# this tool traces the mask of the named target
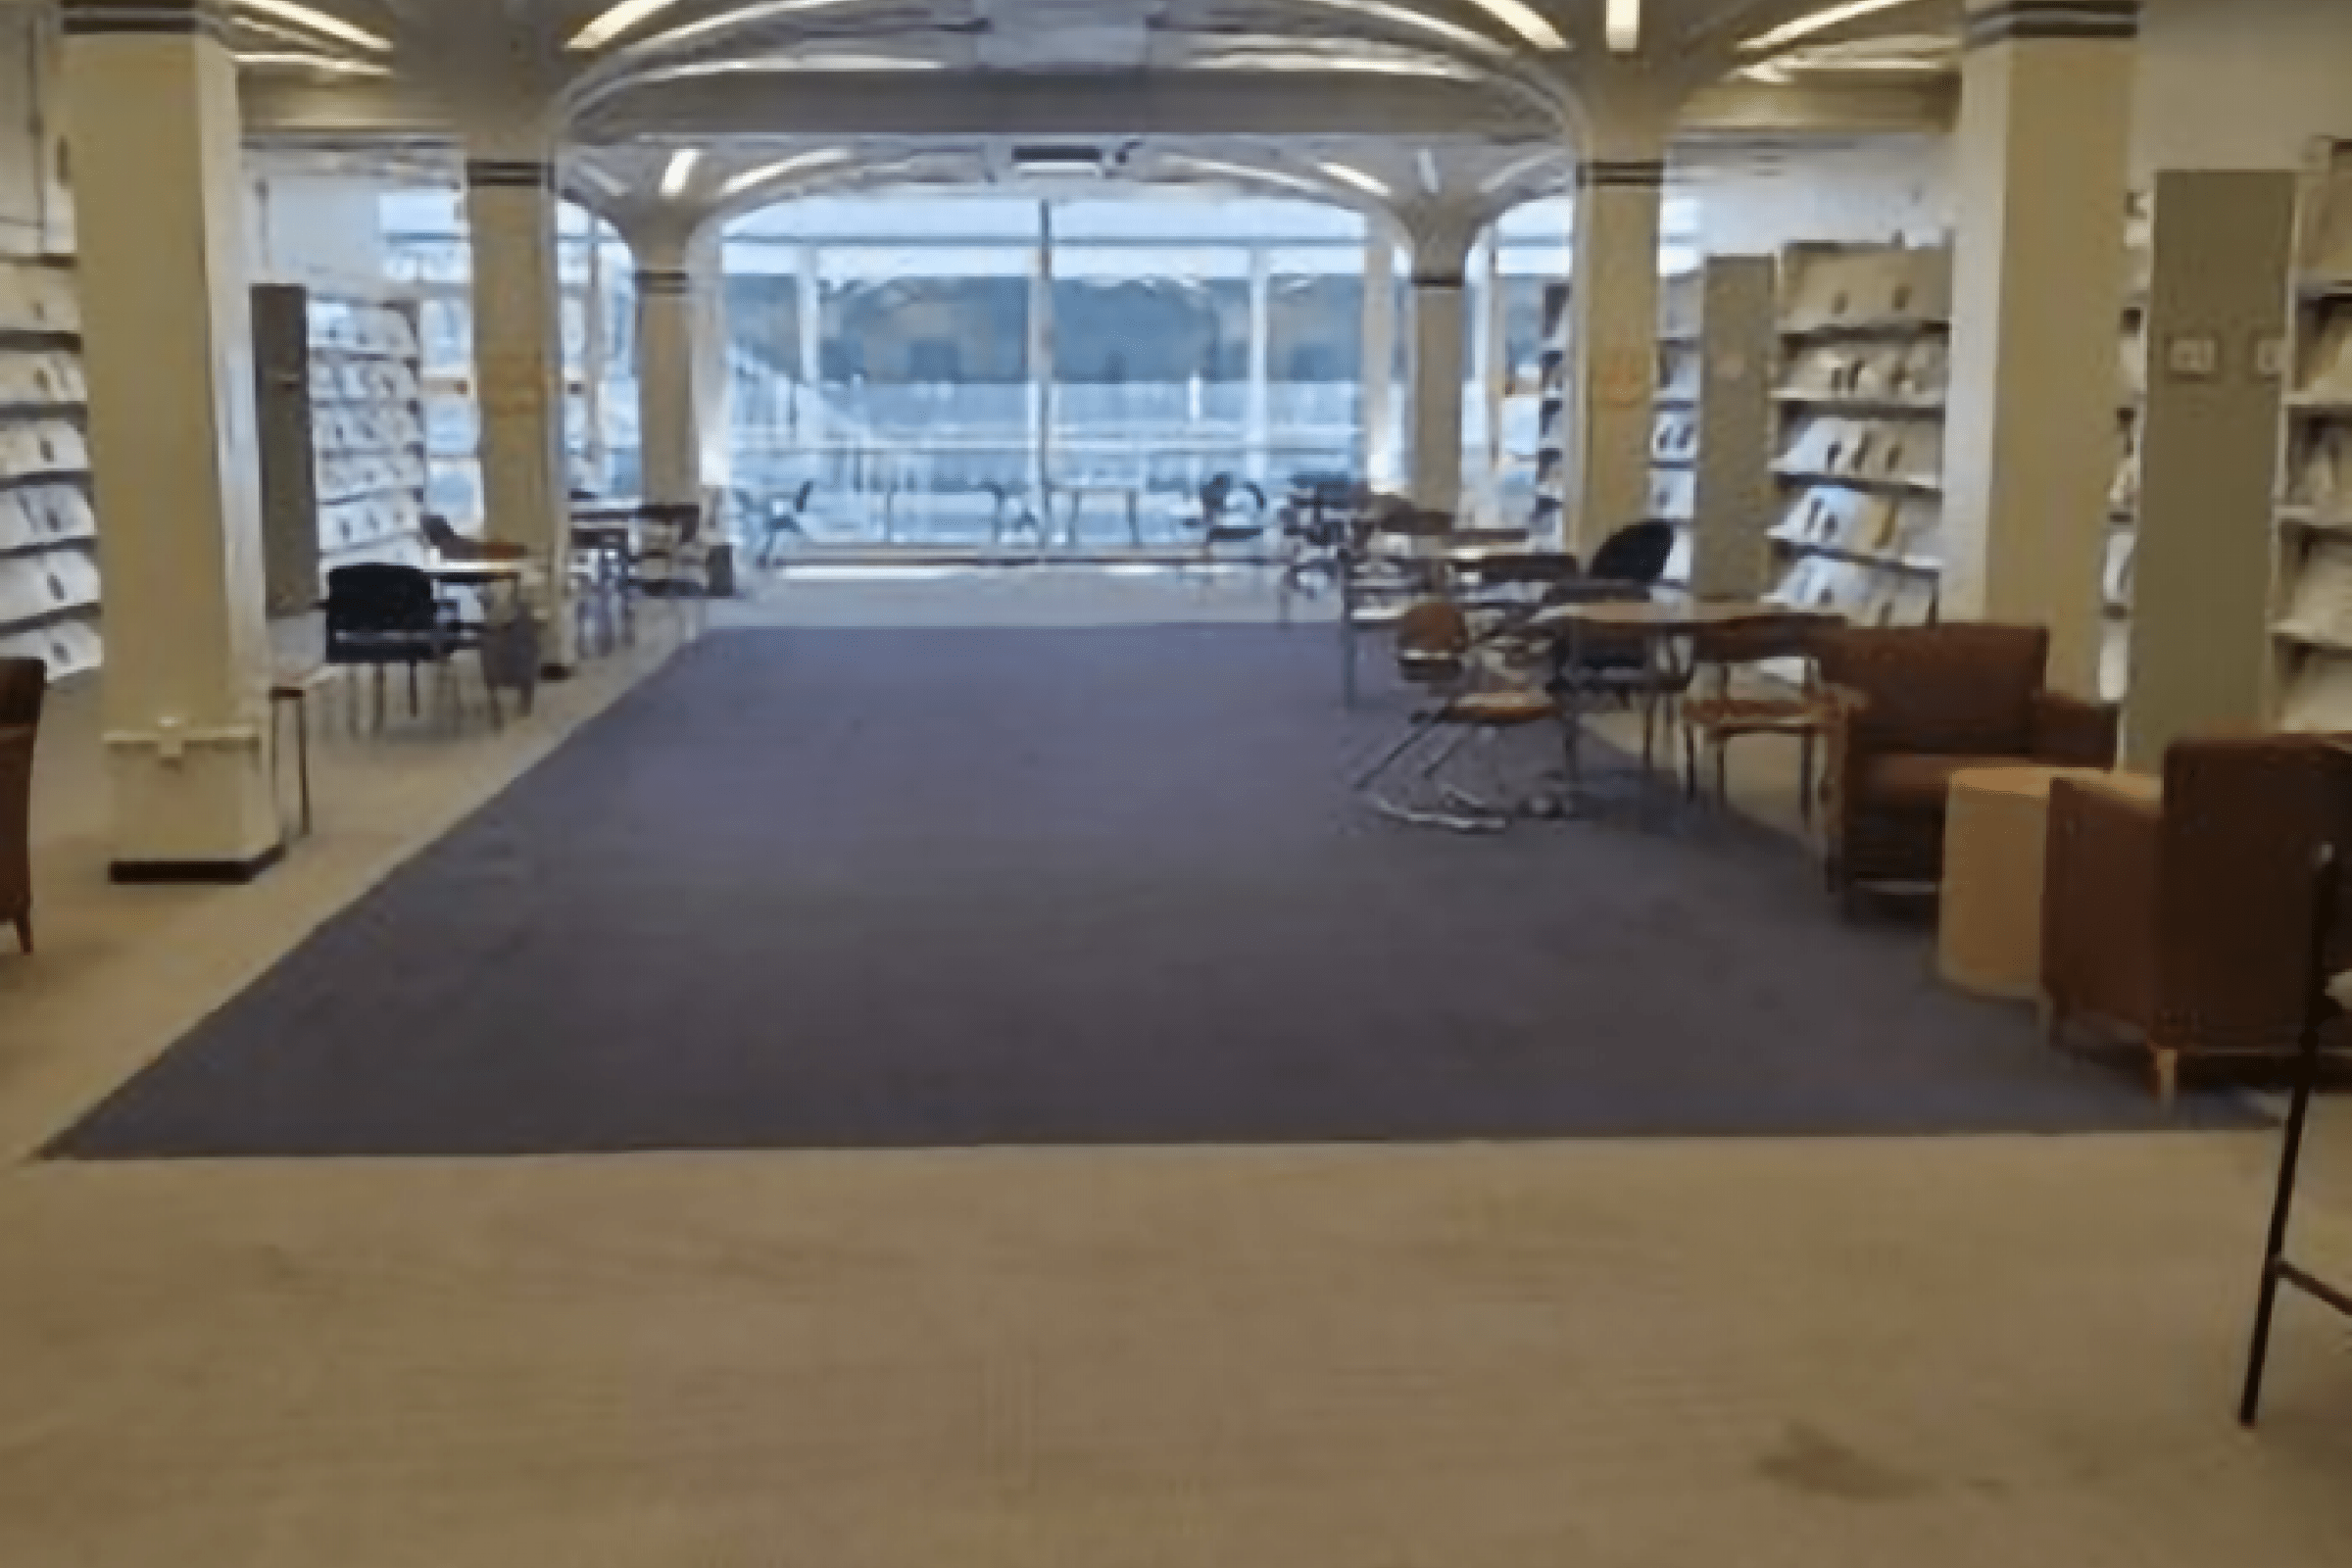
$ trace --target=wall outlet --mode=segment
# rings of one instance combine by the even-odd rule
[[[2172,375],[2180,379],[2211,379],[2220,372],[2220,348],[2218,342],[2211,336],[2181,336],[2172,339],[2168,345],[2165,364]]]

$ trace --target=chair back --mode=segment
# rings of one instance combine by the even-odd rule
[[[437,513],[427,512],[421,515],[421,530],[428,544],[445,557],[452,557],[463,549],[465,542],[445,517]]]
[[[1463,671],[1471,640],[1468,616],[1458,605],[1445,600],[1425,600],[1409,606],[1399,617],[1395,638],[1399,672],[1408,680],[1427,682],[1452,679]]]
[[[2033,754],[2034,701],[2044,689],[2049,634],[2043,627],[1945,621],[1936,625],[1905,628],[1840,627],[1817,634],[1814,644],[1821,681],[1866,700],[1860,718],[1875,750],[1917,755],[2021,757]]]
[[[433,632],[440,626],[440,608],[432,578],[418,567],[387,563],[368,563],[334,568],[327,575],[325,625],[330,654],[343,638]]]
[[[803,482],[793,497],[791,505],[793,514],[797,516],[805,514],[812,500],[816,482],[813,478]]]
[[[1655,585],[1664,575],[1676,543],[1675,525],[1660,520],[1647,520],[1623,527],[1606,539],[1594,553],[1588,574],[1594,579],[1635,584],[1645,588]]]
[[[2156,962],[2163,977],[2158,1033],[2219,1049],[2283,1046],[2298,1022],[2309,938],[2318,916],[2313,867],[2322,845],[2352,856],[2352,750],[2325,737],[2269,736],[2184,739],[2167,752],[2160,832]],[[2352,966],[2352,925],[2339,907],[2330,919],[2330,973]]]
[[[33,759],[48,681],[46,662],[33,658],[0,658],[0,923],[25,917],[31,906],[29,821]]]

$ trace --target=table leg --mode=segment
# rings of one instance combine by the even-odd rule
[[[1125,495],[1126,521],[1132,544],[1140,550],[1144,543],[1141,531],[1140,516],[1140,505],[1141,493],[1139,489],[1130,488]]]
[[[311,773],[308,717],[308,692],[296,699],[294,706],[299,801],[303,835],[308,838],[315,828]]]
[[[1352,709],[1357,703],[1356,631],[1354,619],[1356,584],[1351,555],[1343,553],[1340,565],[1341,608],[1340,632],[1342,651],[1344,704]]]
[[[1584,637],[1582,624],[1572,619],[1568,624],[1564,713],[1563,718],[1565,756],[1567,772],[1566,791],[1568,810],[1574,811],[1582,808],[1586,803],[1581,751],[1581,732],[1584,713],[1583,662]]]

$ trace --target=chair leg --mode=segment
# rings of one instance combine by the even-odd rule
[[[1684,776],[1686,805],[1695,805],[1699,795],[1699,761],[1700,742],[1695,727],[1687,722],[1683,725]]]
[[[30,912],[28,910],[16,915],[12,921],[22,952],[28,956],[34,953],[33,929]]]
[[[1809,831],[1812,825],[1815,788],[1815,739],[1808,733],[1800,738],[1800,824]]]
[[[2153,1048],[2153,1072],[2155,1088],[2160,1104],[2168,1113],[2175,1108],[2178,1096],[2180,1054],[2176,1048]]]
[[[1715,776],[1715,792],[1718,808],[1728,813],[1730,807],[1728,784],[1728,762],[1729,741],[1727,736],[1719,734],[1714,737],[1712,747]]]
[[[418,664],[412,660],[408,665],[408,682],[411,718],[415,718],[420,715],[420,686]]]

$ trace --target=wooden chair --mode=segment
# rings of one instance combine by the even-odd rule
[[[1732,742],[1747,737],[1778,736],[1799,743],[1799,819],[1810,827],[1816,791],[1816,756],[1829,719],[1819,689],[1814,650],[1818,636],[1843,623],[1839,616],[1796,612],[1710,631],[1692,639],[1693,685],[1702,684],[1712,673],[1712,690],[1684,699],[1679,712],[1685,741],[1686,799],[1698,799],[1701,755],[1712,760],[1717,806],[1728,809],[1728,753]],[[1785,662],[1796,663],[1799,678],[1794,688],[1779,695],[1739,694],[1735,689],[1736,676],[1758,666]]]
[[[0,921],[12,925],[24,954],[31,955],[34,945],[32,920],[33,899],[30,872],[30,795],[36,740],[48,682],[46,663],[38,659],[0,659]]]
[[[1427,600],[1409,607],[1398,621],[1396,644],[1398,672],[1408,682],[1438,691],[1439,701],[1414,715],[1404,736],[1358,778],[1356,789],[1379,813],[1415,826],[1442,826],[1457,832],[1499,832],[1509,825],[1511,809],[1446,783],[1443,773],[1466,742],[1476,736],[1491,739],[1502,731],[1557,719],[1559,707],[1549,694],[1534,683],[1480,687],[1479,645],[1464,610],[1450,601]],[[1435,788],[1449,810],[1433,810],[1397,802],[1378,792],[1381,781],[1442,730],[1451,735],[1420,767],[1420,778]]]

